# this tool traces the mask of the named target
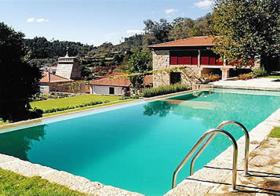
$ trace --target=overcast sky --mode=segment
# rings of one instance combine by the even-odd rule
[[[25,34],[27,38],[32,38],[36,36],[43,36],[49,39],[54,39],[74,41],[79,41],[83,43],[98,45],[104,42],[111,42],[115,44],[119,43],[123,38],[136,33],[141,33],[144,27],[143,21],[147,19],[157,20],[161,18],[165,18],[171,20],[177,17],[189,17],[195,19],[202,16],[211,11],[212,4],[213,0],[0,0],[0,21],[5,23],[17,30],[21,31]]]

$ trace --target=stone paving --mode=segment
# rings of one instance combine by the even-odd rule
[[[235,195],[280,195],[280,155],[279,157],[280,149],[280,139],[269,138],[263,142],[260,146],[251,153],[249,163],[249,176],[245,178],[242,172],[238,172],[238,182],[237,180],[238,188],[237,186],[238,192],[231,192],[230,186],[226,185],[221,185],[216,188],[209,191],[209,195],[213,194],[214,195],[218,194]],[[226,182],[230,182],[229,178]]]
[[[234,89],[232,88],[241,89],[246,89],[271,90],[275,90],[279,91],[280,89],[280,79],[266,78],[254,78],[256,79],[244,80],[226,80],[224,81],[222,80],[210,83],[216,88],[229,88]]]
[[[231,181],[232,177],[232,147],[230,147],[208,164],[183,181],[165,195],[168,196],[195,195],[280,195],[280,140],[278,139],[267,138],[268,135],[273,128],[280,125],[280,108],[264,121],[261,123],[250,132],[250,148],[249,173],[252,174],[248,177],[244,177],[243,173],[244,171],[243,164],[244,166],[244,149],[245,139],[244,137],[240,138],[237,142],[239,148],[238,165],[237,188],[238,191],[232,191]]]

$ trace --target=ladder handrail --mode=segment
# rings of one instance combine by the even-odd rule
[[[210,129],[204,133],[185,157],[180,163],[175,170],[173,174],[172,183],[172,188],[176,187],[177,176],[179,172],[183,167],[200,144],[201,144],[208,135],[212,135],[210,137],[214,134],[216,135],[220,133],[221,134],[225,135],[231,141],[233,145],[233,155],[232,174],[232,185],[233,189],[236,189],[237,168],[238,149],[236,141],[232,135],[228,132],[220,129]]]
[[[245,136],[245,156],[244,154],[245,159],[244,164],[244,168],[245,176],[248,176],[248,166],[249,152],[249,148],[250,140],[249,133],[245,126],[239,122],[231,120],[226,120],[228,121],[224,121],[217,126],[217,129],[221,129],[227,125],[232,124],[239,126],[243,131]],[[214,132],[207,140],[195,155],[193,156],[190,167],[190,174],[191,176],[194,172],[194,168],[195,162],[197,159],[201,154],[207,146],[214,138],[216,134]]]

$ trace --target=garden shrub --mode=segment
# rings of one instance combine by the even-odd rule
[[[266,75],[268,74],[266,70],[263,68],[253,68],[252,71],[255,77],[267,76]]]
[[[147,88],[143,89],[142,94],[143,92],[143,97],[151,97],[159,95],[170,94],[168,93],[173,93],[186,90],[189,90],[190,88],[189,86],[180,84],[173,84],[175,85],[159,86],[161,87],[151,88]]]
[[[246,80],[254,78],[255,76],[251,71],[250,73],[241,74],[237,77],[241,80]]]
[[[202,77],[203,78],[207,81],[205,82],[210,82],[217,81],[221,79],[221,76],[217,74],[203,74]]]

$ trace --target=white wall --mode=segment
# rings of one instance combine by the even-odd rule
[[[114,88],[114,92],[115,94],[113,95],[124,95],[125,91],[124,92],[123,87],[106,86],[93,85],[92,86],[92,94],[96,94],[109,95],[109,89],[110,87]]]
[[[40,92],[44,94],[48,94],[49,92],[49,86],[47,85],[40,85]]]

